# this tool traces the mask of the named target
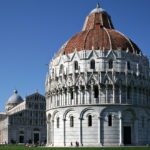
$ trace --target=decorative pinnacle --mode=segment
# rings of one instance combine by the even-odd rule
[[[100,5],[98,1],[97,6],[97,8],[100,8]]]

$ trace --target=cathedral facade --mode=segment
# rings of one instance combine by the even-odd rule
[[[24,101],[20,95],[19,97],[17,90],[14,90],[14,94],[9,98],[6,104],[4,113],[0,113],[0,144],[8,143],[9,144],[22,143],[20,144],[27,143],[34,144],[41,143],[45,143],[46,141],[46,111],[45,113],[46,108],[46,104],[45,97],[40,94],[37,92],[31,95],[25,97]]]
[[[131,145],[141,145],[150,144],[150,96],[150,88],[149,61],[147,57],[142,54],[142,52],[135,43],[122,33],[114,29],[110,15],[104,10],[98,4],[96,8],[90,12],[90,13],[86,18],[82,31],[78,33],[65,43],[53,58],[49,65],[49,73],[46,78],[46,105],[47,127],[47,146],[73,146],[77,145],[82,146],[108,146]]]

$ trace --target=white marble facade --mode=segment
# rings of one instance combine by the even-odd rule
[[[54,57],[50,63],[49,68],[49,73],[46,78],[46,105],[47,127],[47,146],[75,146],[77,141],[80,146],[108,146],[131,145],[141,145],[150,144],[150,93],[150,89],[149,62],[148,58],[141,53],[132,52],[128,49],[124,50],[120,48],[107,50],[103,49],[98,50],[93,48],[92,50],[83,49],[79,51],[75,49],[74,52],[65,55],[64,53]],[[65,49],[66,44],[61,48]]]
[[[43,96],[37,92],[31,95],[27,96],[26,96],[24,100],[19,96],[16,90],[15,89],[14,93],[9,99],[6,104],[6,112],[4,113],[0,113],[0,144],[9,143],[7,144],[20,143],[42,143],[46,142],[46,114],[45,110],[46,108],[46,104],[45,97]]]

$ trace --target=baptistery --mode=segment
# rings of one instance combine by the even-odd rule
[[[76,34],[64,44],[50,62],[49,67],[49,72],[47,75],[45,84],[46,104],[47,126],[47,146],[110,146],[133,145],[141,145],[150,144],[150,90],[149,61],[147,57],[142,54],[142,52],[133,41],[119,31],[115,30],[109,14],[97,4],[96,8],[90,12],[85,21],[82,31]]]

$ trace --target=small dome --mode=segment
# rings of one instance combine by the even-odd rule
[[[11,96],[10,97],[8,100],[7,104],[15,104],[13,103],[17,104],[16,103],[18,104],[22,102],[23,102],[23,101],[22,97],[18,95],[18,91],[16,90],[14,90],[14,94]]]

